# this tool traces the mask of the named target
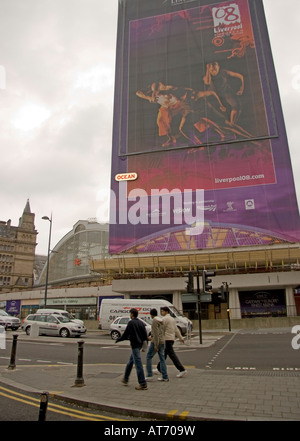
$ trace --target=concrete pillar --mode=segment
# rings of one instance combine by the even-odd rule
[[[182,313],[183,312],[182,297],[181,291],[174,291],[173,293],[173,297],[172,304],[176,307],[178,311]]]
[[[241,311],[240,302],[239,298],[238,289],[229,287],[229,307],[231,310],[231,318],[234,319],[241,319]]]
[[[286,290],[286,299],[287,315],[288,317],[297,316],[297,311],[295,303],[294,290],[292,287],[287,287]]]

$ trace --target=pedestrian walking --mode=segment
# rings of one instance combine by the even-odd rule
[[[132,352],[128,362],[126,366],[124,376],[121,383],[128,386],[129,378],[134,364],[136,369],[139,385],[134,388],[137,390],[147,390],[147,383],[145,378],[141,356],[140,352],[145,341],[147,344],[147,334],[145,326],[143,322],[138,319],[138,310],[133,308],[130,311],[130,320],[122,336],[121,336],[116,340],[116,344],[117,343],[124,340],[130,340],[131,348]]]
[[[180,332],[177,327],[176,323],[173,317],[169,313],[170,311],[168,307],[161,307],[161,313],[163,317],[164,332],[165,340],[165,360],[169,356],[175,366],[179,370],[179,374],[176,375],[177,378],[181,378],[187,374],[187,372],[176,354],[175,354],[173,346],[177,335],[178,339],[179,338],[182,343],[184,343],[184,340]],[[161,367],[159,362],[157,368],[160,373],[161,371]]]
[[[160,362],[160,368],[162,377],[158,378],[158,381],[168,382],[169,380],[167,372],[167,368],[165,360],[165,342],[163,322],[162,318],[158,317],[157,310],[154,308],[150,310],[150,315],[152,319],[151,330],[151,342],[147,353],[146,360],[147,375],[146,380],[151,381],[153,380],[152,365],[152,359],[157,352]]]

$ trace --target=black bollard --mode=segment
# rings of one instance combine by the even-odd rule
[[[77,377],[74,384],[74,387],[80,387],[85,386],[85,385],[83,377],[83,350],[84,340],[83,342],[82,340],[78,342],[78,353],[77,372]]]
[[[40,407],[39,412],[39,416],[38,420],[39,422],[43,422],[46,421],[46,416],[48,404],[49,394],[48,392],[43,392],[41,395]]]
[[[16,358],[16,354],[17,344],[18,334],[14,334],[13,337],[12,347],[11,352],[10,365],[9,363],[8,369],[12,370],[16,368],[15,360]]]

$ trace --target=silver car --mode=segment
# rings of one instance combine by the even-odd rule
[[[86,333],[86,326],[78,324],[71,321],[68,318],[54,314],[29,314],[24,320],[22,325],[22,329],[26,332],[27,335],[30,335],[32,326],[38,326],[39,330],[39,335],[59,336],[64,337],[76,336],[78,337],[85,333]]]
[[[16,330],[21,326],[21,322],[19,318],[11,316],[9,314],[2,310],[0,310],[0,326],[2,326],[6,329],[9,329]]]
[[[130,319],[129,317],[118,317],[111,323],[110,328],[110,333],[111,337],[113,340],[117,340],[124,332]],[[139,319],[145,324],[147,335],[148,336],[149,336],[151,332],[151,325],[144,320],[140,318]]]

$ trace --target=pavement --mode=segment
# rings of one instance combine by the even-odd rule
[[[11,370],[4,366],[0,366],[0,383],[15,387],[23,391],[40,394],[45,391],[57,399],[100,410],[115,412],[120,415],[163,421],[196,421],[200,420],[229,421],[300,421],[300,368],[291,372],[246,370],[215,370],[211,367],[206,369],[198,369],[193,366],[186,366],[187,375],[181,379],[176,377],[177,371],[175,367],[168,365],[169,382],[158,382],[156,374],[148,385],[148,391],[137,391],[134,387],[138,384],[136,373],[133,369],[128,387],[121,383],[126,364],[84,364],[82,374],[77,378],[77,364],[70,365],[64,364],[25,365],[18,362],[15,369]],[[199,337],[191,340],[185,350],[201,350],[214,346],[217,341],[223,338],[224,333],[203,333],[203,344],[199,345]],[[86,339],[84,345],[106,346],[115,345],[114,341],[98,337]],[[18,346],[24,341],[57,342],[57,338],[43,337],[33,338],[20,333],[18,340]],[[232,336],[214,356],[217,357],[234,336],[236,332],[232,332]],[[180,353],[181,344],[176,341],[174,349]],[[78,340],[68,339],[63,343],[77,344]],[[129,345],[128,342],[122,342],[117,345]]]

